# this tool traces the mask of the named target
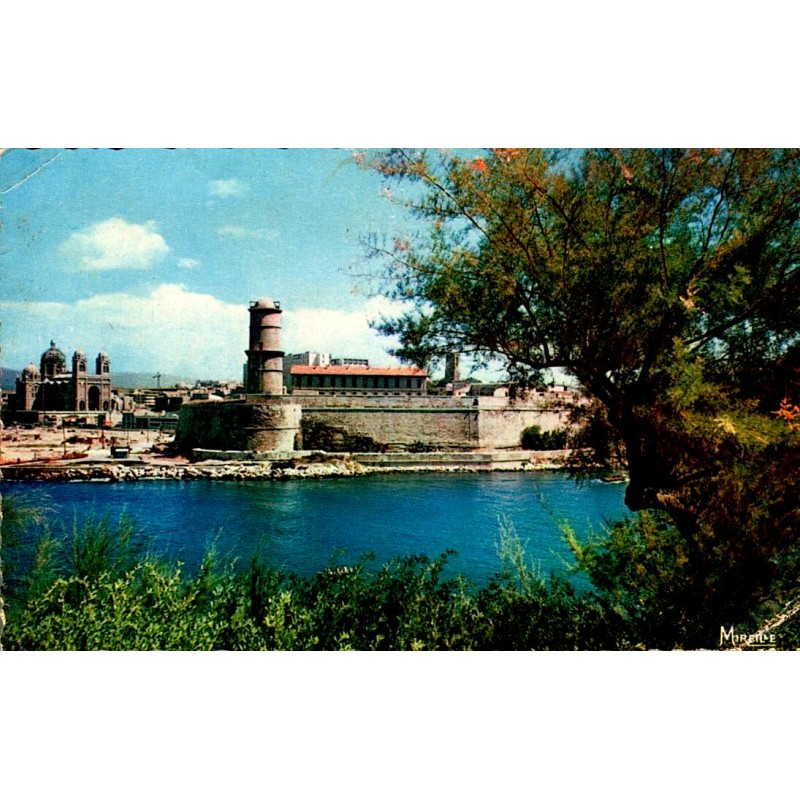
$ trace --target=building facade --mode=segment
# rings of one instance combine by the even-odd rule
[[[377,395],[426,395],[428,374],[423,370],[415,367],[371,367],[363,365],[309,366],[298,365],[290,368],[292,395],[312,394],[316,395],[333,394]]]
[[[76,350],[72,356],[71,371],[67,370],[66,359],[62,351],[51,340],[51,346],[41,357],[39,369],[32,363],[27,365],[16,382],[16,408],[21,411],[109,412],[112,407],[112,396],[110,358],[107,353],[101,351],[95,359],[94,373],[89,372],[87,357],[83,350]]]

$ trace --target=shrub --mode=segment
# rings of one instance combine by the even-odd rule
[[[503,568],[491,585],[476,592],[462,577],[444,577],[450,552],[434,559],[421,555],[392,560],[374,570],[369,556],[350,566],[331,566],[309,577],[280,573],[254,560],[245,569],[233,563],[221,564],[212,548],[194,575],[152,556],[131,555],[130,542],[136,537],[127,522],[114,528],[105,520],[74,531],[68,559],[53,536],[44,535],[5,634],[6,649],[61,650],[354,649],[358,650],[481,649],[580,646],[586,605],[565,582],[551,584],[523,564],[521,546],[507,530],[501,537],[500,557]]]
[[[525,548],[508,524],[501,524],[498,572],[482,587],[473,587],[462,578],[445,575],[450,552],[433,559],[420,555],[392,560],[376,568],[370,555],[346,567],[332,565],[307,578],[274,570],[254,559],[246,566],[220,562],[212,547],[194,574],[153,556],[136,553],[137,534],[124,519],[116,527],[103,520],[72,532],[71,548],[44,532],[28,572],[17,580],[3,639],[5,649],[54,650],[237,650],[602,649],[716,647],[721,625],[736,624],[742,631],[755,632],[768,619],[797,604],[800,546],[793,545],[776,558],[770,592],[749,606],[731,606],[728,573],[714,571],[715,582],[702,582],[690,568],[686,542],[664,513],[647,512],[617,524],[587,543],[579,543],[568,529],[564,534],[576,557],[574,569],[587,575],[592,587],[582,590],[564,576],[546,576],[526,561]],[[786,622],[778,645],[792,648],[800,642],[800,612]]]
[[[564,449],[567,445],[567,431],[564,429],[542,432],[541,427],[537,425],[533,425],[524,429],[521,435],[521,448],[528,450],[553,450]]]

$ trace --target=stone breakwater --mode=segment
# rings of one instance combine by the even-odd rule
[[[78,466],[37,466],[19,467],[5,471],[4,479],[11,481],[68,481],[113,482],[150,480],[286,480],[294,478],[360,474],[359,465],[344,462],[314,465],[283,465],[267,462],[250,464],[235,463],[213,464],[162,465],[144,464],[131,465],[123,464],[86,464]]]
[[[63,481],[112,482],[152,480],[225,480],[230,481],[285,480],[334,477],[351,477],[374,473],[405,472],[474,472],[491,470],[516,471],[531,471],[545,469],[559,469],[564,467],[564,459],[551,457],[521,461],[493,463],[455,462],[444,464],[397,463],[379,464],[364,464],[353,458],[306,462],[292,460],[248,462],[233,461],[184,464],[125,463],[83,463],[79,464],[17,465],[4,468],[3,478],[7,481]]]

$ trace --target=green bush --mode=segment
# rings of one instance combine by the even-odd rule
[[[170,650],[345,649],[366,650],[572,648],[581,646],[583,630],[596,612],[587,613],[586,604],[566,582],[549,583],[523,564],[521,546],[509,530],[501,538],[501,571],[487,587],[477,590],[460,577],[444,577],[450,552],[435,559],[415,555],[390,561],[376,569],[369,556],[352,565],[327,567],[309,578],[275,571],[254,560],[244,568],[220,563],[212,548],[194,575],[150,555],[134,555],[131,543],[136,537],[126,521],[115,528],[103,520],[74,531],[68,548],[45,532],[22,590],[15,599],[3,640],[8,650]]]
[[[533,425],[524,429],[521,435],[521,448],[528,450],[555,450],[564,449],[567,445],[568,436],[565,429],[542,432],[541,427],[537,425]]]
[[[587,543],[580,543],[568,529],[564,533],[575,554],[574,570],[587,576],[592,586],[582,591],[565,576],[545,576],[526,561],[525,548],[508,525],[501,525],[498,572],[482,587],[471,586],[461,576],[447,577],[448,552],[435,559],[413,555],[376,566],[371,555],[345,567],[332,565],[307,578],[274,570],[253,559],[249,564],[221,563],[212,547],[194,573],[140,551],[137,533],[124,518],[118,526],[91,520],[64,542],[44,531],[28,572],[17,577],[10,600],[3,643],[8,650],[234,650],[603,649],[717,647],[720,625],[736,624],[741,632],[755,632],[767,620],[797,601],[800,546],[792,546],[775,559],[771,592],[746,607],[731,607],[727,587],[732,576],[720,571],[713,584],[701,583],[689,567],[685,541],[664,514],[648,512],[614,525]],[[794,648],[800,641],[799,613],[787,622],[778,641],[781,647]]]

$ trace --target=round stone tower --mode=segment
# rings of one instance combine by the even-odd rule
[[[189,401],[181,406],[174,445],[182,452],[203,451],[290,452],[302,443],[301,426],[302,407],[283,394],[283,352],[281,340],[281,305],[270,298],[265,297],[250,303],[249,348],[245,351],[247,356],[246,377],[246,396],[220,401]]]
[[[247,358],[247,384],[246,389],[247,393],[281,395],[283,390],[283,353],[281,339],[281,311],[279,303],[268,297],[250,303],[249,348],[246,352]]]

